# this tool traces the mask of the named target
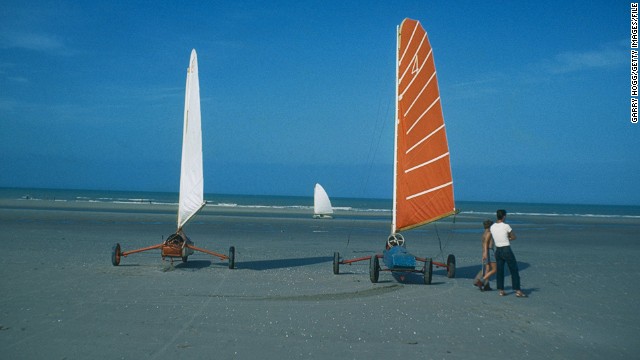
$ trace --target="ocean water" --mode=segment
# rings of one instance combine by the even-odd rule
[[[501,208],[506,209],[510,215],[553,216],[605,217],[620,217],[640,220],[640,206],[564,204],[512,203],[455,201],[461,214],[486,215],[490,217],[495,215],[495,210]],[[99,191],[93,190],[0,188],[0,199],[13,200],[72,202],[101,202],[135,204],[178,204],[178,193],[164,192]],[[277,209],[313,209],[313,195],[305,196],[237,195],[215,194],[206,194],[207,206]],[[371,212],[391,216],[392,200],[388,199],[332,198],[332,206],[337,210],[356,213],[361,212]]]

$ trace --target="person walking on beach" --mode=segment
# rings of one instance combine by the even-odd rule
[[[490,230],[493,221],[487,219],[483,223],[484,231],[482,237],[482,261],[484,268],[484,275],[482,275],[482,270],[475,282],[475,286],[479,287],[481,291],[485,291],[492,290],[489,284],[491,276],[497,272],[493,240]]]
[[[496,246],[495,256],[497,263],[497,286],[500,296],[506,295],[504,288],[504,266],[506,262],[511,274],[512,283],[512,287],[515,292],[517,297],[528,297],[521,291],[518,265],[515,256],[510,247],[510,242],[515,240],[516,236],[511,227],[505,222],[507,211],[501,209],[496,211],[497,219],[496,223],[490,226],[490,231]]]

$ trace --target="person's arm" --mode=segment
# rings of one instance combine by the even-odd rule
[[[508,234],[508,238],[511,242],[512,241],[516,239],[516,235],[515,235],[514,231],[510,231]]]
[[[491,234],[486,232],[483,235],[482,247],[483,252],[482,259],[483,261],[487,259],[488,257],[488,253],[489,241],[491,238]]]

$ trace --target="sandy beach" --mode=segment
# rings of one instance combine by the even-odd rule
[[[0,245],[3,256],[0,272],[0,348],[4,359],[160,359],[182,358],[263,359],[349,359],[382,358],[458,359],[478,358],[629,359],[639,354],[640,314],[637,307],[640,248],[638,218],[511,216],[507,219],[519,236],[512,246],[518,259],[526,300],[514,297],[509,276],[505,282],[509,296],[499,297],[496,291],[480,292],[471,282],[480,268],[481,223],[487,215],[459,214],[454,225],[450,221],[422,228],[404,233],[410,252],[439,260],[451,252],[457,259],[457,278],[447,278],[442,269],[434,271],[433,285],[424,285],[420,279],[409,276],[402,282],[385,272],[376,285],[369,281],[367,262],[341,267],[339,276],[332,273],[332,252],[337,251],[346,259],[380,252],[389,230],[388,221],[367,213],[357,217],[315,220],[301,210],[219,209],[207,207],[188,227],[186,232],[198,246],[225,254],[230,245],[236,247],[236,269],[227,269],[227,263],[201,253],[193,254],[186,263],[162,261],[158,251],[129,255],[116,267],[111,264],[111,247],[118,241],[124,250],[158,244],[175,230],[175,208],[165,205],[140,205],[6,201],[0,202],[0,224],[4,235]]]

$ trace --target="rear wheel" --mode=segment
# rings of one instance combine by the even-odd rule
[[[183,263],[187,263],[189,254],[188,253],[189,248],[187,246],[183,246],[181,252],[181,260]],[[186,243],[185,245],[187,245]]]
[[[370,263],[370,279],[372,283],[377,283],[379,278],[379,270],[380,270],[378,257],[375,254],[371,256]]]
[[[433,266],[432,261],[429,257],[425,262],[424,275],[424,283],[428,285],[432,284],[432,276]]]
[[[447,277],[449,278],[453,278],[455,277],[456,269],[456,262],[455,257],[453,254],[449,254],[447,260]]]
[[[229,266],[228,264],[229,269],[234,269],[235,267],[235,247],[233,246],[232,245],[229,249]]]
[[[114,266],[118,266],[120,262],[121,256],[121,250],[120,245],[121,244],[117,243],[113,246],[111,255],[112,265]]]
[[[334,252],[333,263],[333,273],[335,274],[339,274],[339,252]]]

